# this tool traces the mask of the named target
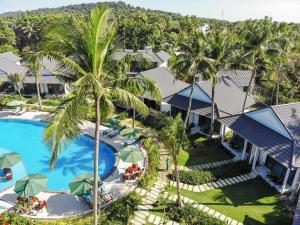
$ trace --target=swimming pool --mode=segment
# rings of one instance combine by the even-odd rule
[[[50,170],[49,165],[51,154],[49,147],[43,142],[43,133],[46,127],[45,123],[33,121],[15,120],[6,120],[0,119],[0,155],[7,151],[19,153],[26,169],[28,173],[42,173],[48,177],[48,189],[54,191],[63,190],[67,190],[69,182],[76,176],[86,173],[93,173],[93,159],[94,139],[84,135],[81,135],[78,139],[67,145],[63,151],[60,154],[54,170]],[[102,178],[108,175],[114,166],[116,159],[113,149],[105,143],[101,142],[99,149],[99,174]]]

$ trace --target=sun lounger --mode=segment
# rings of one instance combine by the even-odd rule
[[[12,115],[15,115],[20,112],[21,108],[19,107],[17,107],[12,113]]]
[[[15,115],[19,116],[25,114],[23,113],[27,112],[28,108],[27,110],[27,107],[24,108],[17,113]]]
[[[83,199],[91,210],[93,207],[93,203],[92,194],[89,195],[85,196],[84,195]]]
[[[102,134],[105,136],[109,133],[113,131],[114,129],[115,128],[110,128],[108,129],[103,131]]]
[[[120,133],[122,129],[120,128],[118,128],[116,129],[111,132],[107,134],[107,137],[112,138],[116,136]]]
[[[132,139],[130,140],[124,141],[124,145],[123,143],[124,147],[130,146],[128,145],[132,145],[138,140],[134,139]]]

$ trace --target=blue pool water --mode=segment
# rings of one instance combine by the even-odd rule
[[[82,135],[76,140],[66,146],[64,150],[60,154],[53,172],[49,168],[49,163],[51,155],[51,151],[47,145],[43,143],[43,135],[46,125],[45,123],[31,121],[13,120],[0,120],[0,155],[8,151],[19,153],[22,159],[24,165],[28,173],[42,173],[48,177],[48,190],[67,190],[69,182],[76,176],[86,173],[93,173],[93,153],[94,141],[92,138]],[[100,157],[99,160],[99,175],[104,178],[112,169],[116,160],[115,155],[111,147],[105,143],[101,143],[99,150]],[[0,192],[4,185],[0,184]]]

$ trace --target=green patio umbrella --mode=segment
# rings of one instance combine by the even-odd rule
[[[28,174],[28,175],[22,178],[16,182],[14,190],[18,195],[25,198],[29,198],[35,196],[39,193],[46,190],[48,181],[47,177],[41,174]]]
[[[124,137],[128,138],[129,139],[136,139],[140,137],[141,136],[141,132],[137,129],[133,128],[128,128],[130,129],[125,129],[121,131],[121,135]]]
[[[0,168],[9,168],[13,166],[18,163],[18,162],[22,160],[21,159],[19,155],[20,154],[15,153],[11,152],[13,153],[6,153],[0,156]]]
[[[125,162],[133,163],[138,162],[144,159],[144,155],[140,149],[138,148],[130,147],[128,147],[121,151],[120,156],[121,160]]]
[[[93,191],[93,180],[94,176],[91,174],[87,173],[76,177],[69,183],[69,187],[72,194],[80,197],[85,196],[89,194]],[[98,178],[99,182],[98,186],[100,186],[103,184],[99,176]]]
[[[108,121],[109,127],[113,128],[117,128],[120,127],[120,121],[118,119],[114,118],[110,118]]]
[[[10,107],[19,106],[26,104],[26,102],[24,101],[14,100],[10,102],[6,104],[6,105]]]

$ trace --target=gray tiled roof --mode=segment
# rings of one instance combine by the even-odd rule
[[[222,70],[218,72],[218,75],[221,77],[228,77],[239,87],[246,87],[249,85],[251,78],[252,73],[251,70]]]
[[[172,95],[184,89],[190,85],[180,80],[175,80],[175,78],[173,74],[166,68],[162,67],[159,68],[156,68],[142,72],[140,74],[145,77],[146,77],[155,81],[157,85],[160,89],[161,93],[163,99]]]
[[[235,132],[245,138],[258,147],[263,149],[265,151],[272,157],[279,162],[286,166],[291,166],[292,162],[293,154],[293,142],[289,139],[282,135],[267,127],[253,119],[252,119],[245,114],[239,115],[226,117],[218,120],[223,123]],[[300,167],[300,162],[297,158],[293,166]]]
[[[191,111],[198,113],[200,115],[208,117],[211,117],[211,105],[212,104],[201,101],[193,99],[191,109]],[[164,100],[167,102],[167,103],[178,108],[186,110],[188,109],[188,105],[189,99],[190,98],[176,94],[172,96],[171,96]]]
[[[20,57],[13,53],[14,52],[9,51],[9,52],[0,53],[0,58],[3,58],[8,60],[14,63],[18,62],[22,59]]]
[[[0,73],[2,77],[6,82],[7,80],[7,75],[14,73],[18,73],[23,76],[25,75],[28,69],[25,67],[17,64],[4,58],[0,58]]]
[[[294,152],[295,160],[297,161],[300,156],[300,102],[296,103],[294,103],[281,105],[271,106],[271,107],[281,121],[287,129],[294,140],[295,141]]]
[[[168,61],[170,58],[171,57],[169,53],[165,51],[162,50],[156,53],[156,55],[164,62],[168,62]]]
[[[40,83],[49,84],[63,84],[63,82],[56,76],[50,76],[52,75],[47,76],[43,75],[44,76],[41,76],[39,81]],[[35,78],[32,76],[25,76],[24,83],[27,84],[34,84],[35,82]]]
[[[217,83],[215,87],[215,102],[217,106],[218,113],[220,117],[224,117],[230,115],[234,115],[239,113],[242,111],[243,101],[244,103],[245,92],[244,92],[237,87],[230,78],[222,77],[221,77]],[[203,81],[197,83],[200,88],[211,98],[211,96],[212,86],[210,81]],[[246,104],[246,108],[250,107],[256,103],[256,101],[252,96],[248,96]]]

